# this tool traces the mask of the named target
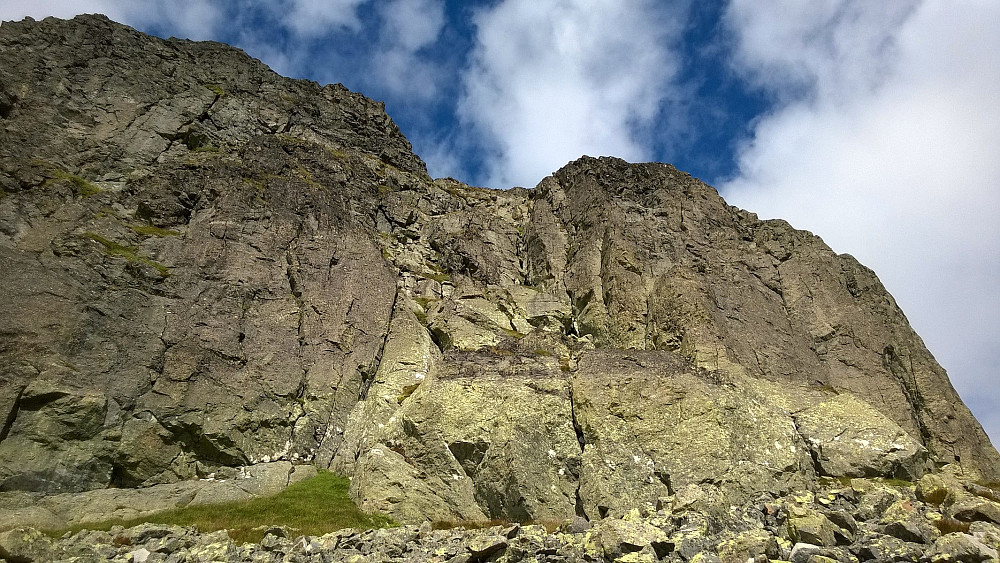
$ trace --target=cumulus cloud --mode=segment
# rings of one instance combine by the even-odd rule
[[[341,28],[357,31],[361,29],[361,22],[357,12],[360,6],[370,0],[286,0],[271,5],[279,20],[290,30],[300,37],[316,37],[326,34],[335,29]]]
[[[156,0],[141,2],[121,0],[7,0],[0,4],[0,20],[20,20],[27,16],[40,19],[50,16],[69,18],[85,13],[101,13],[114,20],[139,28],[156,27],[184,37],[199,40],[213,39],[224,19],[221,5],[200,0]]]
[[[719,187],[730,202],[768,217],[780,217],[818,234],[837,251],[851,253],[878,273],[996,443],[1000,443],[1000,391],[995,374],[1000,356],[1000,301],[995,290],[1000,270],[1000,110],[995,98],[1000,89],[1000,4],[985,1],[872,3],[861,0],[828,0],[807,5],[775,0],[765,10],[758,0],[732,0],[725,20],[735,39],[733,65],[751,83],[773,94],[776,109],[756,122],[752,137],[739,153],[739,174]]]
[[[379,49],[373,56],[372,70],[382,85],[392,93],[401,96],[416,97],[425,102],[431,100],[438,92],[439,68],[436,62],[425,56],[421,56],[421,50],[437,42],[445,23],[444,0],[394,0],[380,5],[380,14],[383,23],[381,31],[382,39]]]
[[[506,0],[478,13],[474,19],[477,31],[471,62],[463,77],[464,92],[459,103],[459,118],[480,137],[485,161],[487,183],[492,186],[531,185],[570,160],[584,154],[610,154],[636,160],[651,158],[646,129],[656,120],[681,64],[670,48],[678,39],[684,22],[683,9],[675,13],[653,0],[635,2],[564,0],[543,3],[530,0]]]
[[[0,21],[18,21],[27,16],[39,19],[49,16],[53,16],[61,18],[71,18],[78,14],[92,12],[104,13],[108,6],[109,2],[98,0],[84,0],[80,1],[58,0],[6,0],[0,6]]]

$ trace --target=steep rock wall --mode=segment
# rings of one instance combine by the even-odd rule
[[[0,490],[55,492],[150,485],[231,473],[238,467],[281,460],[326,467],[353,476],[352,493],[363,505],[408,521],[501,518],[524,521],[614,515],[670,497],[687,485],[711,485],[740,503],[760,492],[779,494],[814,483],[818,476],[893,476],[911,479],[955,461],[984,478],[1000,479],[1000,457],[874,273],[808,233],[731,208],[710,187],[668,165],[583,157],[528,190],[495,191],[431,177],[381,106],[343,88],[281,78],[247,56],[223,45],[151,38],[97,16],[61,21],[6,23],[0,28],[0,288],[6,311],[0,328]]]

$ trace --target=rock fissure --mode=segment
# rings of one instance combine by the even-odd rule
[[[20,387],[13,395],[13,399],[7,410],[9,411],[5,414],[3,423],[0,427],[0,442],[3,442],[7,438],[12,427],[18,415],[22,394],[23,396],[24,387]]]
[[[571,421],[575,436],[576,441],[579,447],[579,452],[582,457],[586,453],[586,439],[584,431],[577,418],[577,405],[573,391],[572,382],[569,382],[569,391],[568,395],[570,407]],[[581,495],[581,488],[584,476],[582,471],[578,471],[575,477],[576,484],[574,490],[574,512],[576,516],[589,520]]]

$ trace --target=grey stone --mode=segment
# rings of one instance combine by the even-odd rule
[[[979,563],[985,561],[996,560],[998,556],[996,550],[987,546],[972,536],[964,533],[951,533],[938,538],[931,549],[925,555],[925,559],[931,563],[957,562],[970,563]]]
[[[597,522],[589,532],[598,544],[607,559],[612,560],[629,553],[638,552],[647,547],[652,549],[654,543],[665,543],[668,539],[667,535],[661,530],[645,522],[620,519],[605,519]]]
[[[800,542],[796,542],[792,548],[792,549],[789,561],[792,563],[807,563],[811,556],[820,554],[822,550],[821,546]]]
[[[925,472],[927,452],[923,445],[887,417],[871,406],[854,396],[844,394],[806,409],[795,415],[797,428],[815,455],[820,472],[824,475],[840,477],[894,476],[915,480]]]
[[[974,495],[968,495],[957,500],[948,507],[948,512],[956,518],[961,520],[970,522],[975,521],[984,521],[996,524],[1000,524],[1000,503]]]
[[[24,563],[43,562],[55,559],[58,552],[51,539],[36,529],[28,527],[18,527],[0,533],[0,558],[15,563],[23,562]]]

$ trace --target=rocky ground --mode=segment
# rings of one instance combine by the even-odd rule
[[[431,523],[365,531],[346,529],[319,537],[295,536],[292,530],[279,527],[268,528],[261,543],[236,545],[223,531],[203,534],[185,527],[146,524],[127,529],[117,527],[107,531],[84,531],[54,540],[31,528],[17,528],[0,534],[0,554],[11,561],[111,561],[146,562],[170,561],[323,562],[429,561],[450,562],[579,561],[736,563],[778,561],[798,563],[861,562],[997,562],[1000,539],[1000,491],[944,473],[926,476],[915,484],[863,479],[824,481],[816,491],[802,491],[780,497],[765,495],[740,507],[725,504],[714,487],[690,486],[652,506],[634,509],[623,517],[590,521],[580,518],[560,523],[504,524],[478,529],[437,529]]]

